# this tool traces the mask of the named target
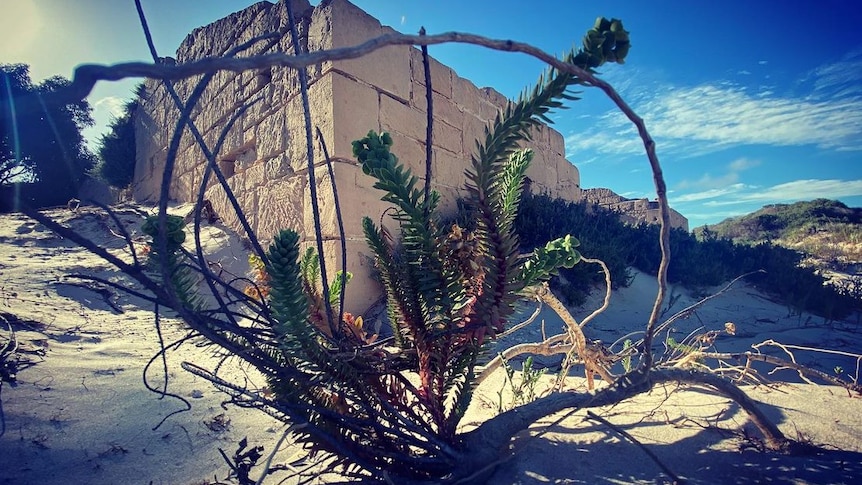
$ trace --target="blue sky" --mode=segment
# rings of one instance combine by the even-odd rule
[[[413,34],[423,25],[429,33],[460,31],[527,42],[556,54],[576,45],[597,16],[622,18],[634,44],[625,65],[602,68],[602,73],[644,119],[657,144],[673,207],[688,217],[692,228],[755,210],[765,204],[825,197],[839,199],[852,206],[862,206],[862,41],[858,34],[862,11],[856,0],[710,1],[675,0],[599,2],[549,1],[433,1],[357,0],[353,2],[394,29]],[[2,0],[4,14],[0,20],[0,31],[16,41],[0,43],[0,62],[26,62],[35,81],[54,74],[70,77],[75,64],[148,60],[148,54],[132,0]],[[552,116],[566,140],[567,157],[580,168],[582,187],[607,187],[626,197],[655,197],[648,164],[633,128],[599,90],[586,89],[581,100]],[[492,86],[511,98],[535,82],[544,65],[524,55],[497,53],[470,46],[432,46],[431,54],[479,86]],[[189,31],[252,4],[246,0],[185,1],[143,0],[160,55],[171,55]],[[92,139],[129,94],[136,81],[99,84],[89,98],[100,126],[85,133]]]

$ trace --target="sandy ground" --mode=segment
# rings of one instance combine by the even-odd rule
[[[222,405],[226,397],[207,382],[179,368],[183,360],[212,368],[219,360],[212,349],[186,343],[167,355],[168,392],[180,397],[162,397],[146,388],[164,386],[165,374],[160,359],[144,371],[160,346],[151,308],[146,302],[92,285],[88,288],[72,285],[68,274],[83,273],[119,281],[124,277],[100,260],[21,215],[3,215],[0,224],[0,347],[8,342],[7,322],[14,321],[20,364],[16,385],[2,384],[3,435],[0,439],[0,484],[128,483],[181,484],[222,482],[230,471],[218,449],[232,456],[241,438],[270,452],[284,432],[283,424],[258,411]],[[584,410],[547,417],[514,440],[489,483],[499,484],[580,483],[667,483],[670,478],[648,455],[617,432],[621,428],[639,441],[674,473],[690,483],[860,483],[862,473],[862,400],[840,388],[803,382],[794,371],[784,370],[767,377],[777,385],[744,386],[784,433],[836,450],[815,456],[787,457],[752,450],[754,429],[736,405],[706,389],[677,385],[661,387],[617,406],[591,410],[615,427],[589,418]],[[717,337],[716,350],[740,351],[768,339],[797,346],[824,348],[853,355],[794,351],[799,362],[855,378],[862,352],[857,321],[831,322],[809,315],[796,315],[743,283],[676,322],[669,330],[678,341],[696,329],[721,330],[726,322],[736,323],[737,334]],[[632,286],[614,293],[610,308],[584,329],[588,337],[610,344],[644,326],[657,288],[653,278],[637,273]],[[105,216],[85,208],[76,214],[64,209],[50,213],[119,255],[124,253],[124,243],[112,232]],[[495,415],[501,399],[505,407],[511,400],[501,371],[482,384],[464,421],[465,430]],[[247,253],[241,244],[216,227],[207,227],[203,235],[210,261],[228,268],[243,268]],[[559,318],[544,309],[533,324],[501,344],[540,340],[543,324],[548,335],[562,328]],[[118,209],[122,223],[135,232],[142,221],[142,211],[129,205]],[[162,338],[170,343],[186,334],[178,320],[162,320]],[[276,456],[277,463],[296,463],[304,454],[286,441]],[[676,289],[667,317],[696,301],[689,293]],[[241,366],[227,364],[236,379],[261,379]],[[580,319],[600,303],[596,293],[584,307],[572,311]],[[586,390],[583,378],[571,376],[566,383],[568,389]],[[559,367],[560,357],[536,359],[551,371]],[[536,388],[540,394],[552,379],[545,377]]]

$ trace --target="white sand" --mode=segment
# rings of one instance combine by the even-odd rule
[[[231,455],[242,437],[269,452],[281,436],[285,426],[259,411],[220,406],[227,396],[179,367],[183,360],[211,368],[217,362],[212,350],[188,343],[168,355],[169,390],[191,402],[191,411],[167,416],[186,407],[180,400],[148,391],[141,380],[144,368],[159,348],[151,308],[143,301],[119,293],[112,301],[123,313],[113,310],[98,292],[68,285],[67,273],[81,272],[118,280],[123,277],[101,260],[20,215],[0,216],[0,311],[32,323],[16,326],[21,356],[32,364],[19,370],[17,387],[3,384],[1,398],[5,419],[5,433],[0,439],[0,483],[18,484],[123,483],[186,484],[224,479],[229,470],[217,449]],[[862,416],[859,398],[837,387],[805,385],[793,371],[782,371],[770,378],[790,382],[776,387],[745,387],[789,437],[801,436],[821,445],[848,450],[819,457],[786,457],[741,450],[741,432],[755,433],[737,406],[707,390],[670,385],[614,407],[592,410],[644,443],[674,472],[694,483],[857,483],[862,476]],[[490,483],[664,483],[668,477],[640,450],[605,425],[585,418],[585,411],[548,417],[513,442],[513,455],[501,464]],[[677,340],[699,327],[721,329],[727,320],[736,323],[738,335],[718,337],[717,350],[740,351],[768,338],[790,344],[862,353],[855,322],[830,322],[808,315],[797,316],[743,284],[673,325]],[[642,328],[649,314],[656,288],[652,277],[638,273],[632,286],[615,293],[609,310],[585,328],[587,336],[609,344],[629,332]],[[51,212],[120,255],[124,244],[107,230],[106,220],[88,208],[75,215],[64,209]],[[231,268],[242,268],[247,253],[235,239],[209,227],[205,236],[209,258]],[[500,371],[482,385],[464,422],[466,428],[493,416],[503,383]],[[857,372],[855,358],[799,351],[799,360],[829,372],[841,365],[845,374]],[[509,341],[537,341],[543,318],[549,333],[560,328],[559,320],[545,310],[540,319]],[[162,323],[165,341],[171,342],[185,334],[179,322],[165,318]],[[300,449],[286,447],[275,457],[281,464],[303,457]],[[151,385],[160,386],[164,378],[159,360],[146,374]],[[132,208],[123,208],[121,218],[133,230],[142,220]],[[677,289],[682,295],[668,315],[695,301]],[[582,319],[602,296],[597,294],[575,316]],[[568,388],[584,390],[582,378],[569,378]],[[234,376],[260,379],[234,364]],[[560,363],[558,357],[540,360],[551,367]]]

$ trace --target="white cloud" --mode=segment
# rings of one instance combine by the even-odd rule
[[[862,96],[820,98],[777,96],[769,90],[756,93],[729,83],[718,82],[686,87],[658,86],[651,90],[623,91],[631,106],[645,121],[646,127],[657,143],[660,156],[667,153],[679,158],[708,154],[734,145],[815,146],[840,151],[862,151]],[[567,147],[572,154],[588,149],[610,155],[635,155],[644,153],[644,148],[633,126],[621,113],[611,110],[596,118],[585,132],[574,134],[566,138]],[[817,75],[822,82],[834,87],[838,81],[830,79],[830,69],[823,68]],[[861,81],[853,86],[862,86]]]
[[[402,26],[406,24],[407,19],[405,15],[402,15],[400,21],[400,23]]]
[[[731,161],[727,166],[727,173],[720,176],[714,176],[710,173],[703,174],[699,179],[695,180],[684,179],[677,184],[676,188],[681,190],[690,189],[711,189],[727,187],[738,183],[740,178],[739,173],[741,172],[760,165],[760,161],[743,157]]]
[[[728,166],[729,170],[736,172],[743,171],[758,166],[762,163],[758,160],[750,159],[743,157],[735,160],[731,162]]]
[[[123,98],[115,96],[109,96],[96,100],[92,105],[95,112],[109,115],[116,118],[122,115],[124,110],[124,106],[127,100]]]
[[[818,198],[828,198],[832,199],[853,196],[862,196],[862,180],[846,180],[830,179],[824,180],[812,179],[794,181],[759,190],[745,195],[744,199],[748,201],[773,201],[778,200],[782,201],[803,200]]]
[[[741,183],[735,183],[722,188],[712,188],[698,192],[691,193],[673,197],[670,201],[671,204],[691,202],[729,196],[736,194],[747,188],[752,187]]]
[[[836,97],[857,96],[862,95],[862,48],[847,53],[840,61],[822,65],[816,68],[809,74],[808,78],[813,79],[814,92],[818,95]]]
[[[820,198],[827,198],[834,199],[844,197],[862,196],[862,180],[814,179],[803,179],[780,184],[769,187],[762,187],[740,184],[724,189],[716,189],[699,192],[676,197],[673,201],[680,202],[705,201],[701,205],[705,207],[720,207],[751,203],[762,203],[787,202]]]
[[[686,189],[690,188],[709,189],[724,187],[737,183],[739,178],[738,174],[734,171],[719,177],[712,176],[710,173],[705,173],[700,179],[692,181],[686,179],[677,184],[677,189]]]

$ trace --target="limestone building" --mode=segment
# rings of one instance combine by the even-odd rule
[[[622,221],[629,224],[637,224],[641,223],[656,224],[660,222],[660,208],[657,200],[652,201],[645,198],[633,199],[625,198],[606,188],[591,188],[580,191],[582,200],[589,204],[595,204],[603,208],[617,212]],[[670,209],[670,227],[689,231],[688,219],[675,210]]]
[[[358,59],[324,63],[308,68],[312,126],[319,127],[334,163],[334,176],[341,201],[349,268],[354,274],[345,299],[349,310],[361,313],[381,295],[380,287],[370,278],[366,247],[360,224],[363,215],[379,220],[388,205],[379,200],[381,193],[372,187],[373,180],[364,175],[352,155],[351,142],[372,130],[390,132],[394,140],[393,152],[419,176],[424,176],[426,113],[425,79],[420,51],[412,46],[390,46]],[[306,142],[297,73],[287,67],[237,73],[218,71],[192,114],[209,147],[213,147],[223,126],[244,104],[255,101],[235,122],[216,158],[263,246],[283,227],[297,230],[308,244],[314,240],[307,172]],[[435,123],[433,137],[433,188],[441,193],[444,209],[453,210],[477,138],[483,135],[483,127],[505,106],[506,98],[491,88],[479,88],[433,59],[431,69]],[[305,0],[292,0],[302,48],[311,51],[350,46],[393,31],[345,0],[324,1],[312,8]],[[138,151],[133,195],[140,201],[158,197],[168,144],[179,115],[160,82],[150,79],[136,128]],[[285,0],[275,4],[261,2],[194,31],[181,43],[174,61],[179,64],[209,56],[223,55],[230,49],[266,32],[277,32],[288,24]],[[533,133],[534,162],[528,174],[533,191],[573,200],[580,198],[578,169],[565,159],[563,135],[545,126]],[[187,131],[183,136],[169,196],[177,202],[195,201],[206,164],[204,156]],[[315,170],[329,275],[339,267],[339,239],[330,180],[319,144],[315,142]],[[209,186],[205,196],[226,225],[243,233],[221,187]],[[284,34],[266,51],[261,42],[239,56],[276,52],[294,53],[289,34]],[[176,83],[180,96],[187,99],[199,78]]]

